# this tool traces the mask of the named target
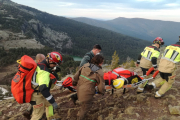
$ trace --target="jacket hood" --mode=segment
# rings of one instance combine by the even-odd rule
[[[87,63],[83,66],[85,69],[84,73],[88,76],[89,75],[93,72],[93,73],[98,72],[99,74],[99,70],[100,70],[102,69],[98,66],[94,64],[88,63]]]

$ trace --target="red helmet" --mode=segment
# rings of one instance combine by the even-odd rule
[[[156,43],[162,45],[164,45],[164,42],[162,38],[160,37],[158,37],[154,39],[153,43],[155,44]]]
[[[63,60],[61,54],[58,52],[50,52],[52,53],[48,53],[47,58],[48,56],[49,60],[57,64],[60,64],[62,61]]]

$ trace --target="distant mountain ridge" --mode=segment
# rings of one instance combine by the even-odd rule
[[[150,41],[152,41],[157,37],[162,37],[164,40],[166,45],[171,44],[173,44],[178,41],[178,39],[180,35],[180,22],[163,21],[159,20],[153,20],[138,18],[126,18],[120,17],[112,20],[104,21],[97,20],[89,18],[80,17],[78,18],[73,18],[73,20],[74,20],[85,23],[91,25],[103,28],[117,32],[123,34],[134,37]]]
[[[21,39],[33,39],[37,40],[37,45],[39,42],[42,44],[53,48],[63,53],[82,57],[85,53],[91,50],[94,44],[100,44],[102,47],[102,53],[106,58],[110,59],[114,52],[116,50],[120,58],[121,62],[125,61],[128,56],[134,59],[137,59],[137,56],[142,50],[145,46],[151,44],[150,42],[144,40],[138,39],[108,30],[102,28],[96,27],[79,22],[63,17],[53,15],[37,10],[33,8],[17,4],[9,0],[0,0],[1,5],[0,12],[0,29],[6,31],[10,31],[18,34],[19,37],[12,37],[11,33],[9,36],[5,38],[8,40],[13,40],[10,38]],[[0,36],[0,43],[6,40]],[[19,36],[24,36],[22,38]]]

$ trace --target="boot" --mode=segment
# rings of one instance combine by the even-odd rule
[[[23,114],[23,116],[29,120],[31,119],[31,115],[32,113],[30,111],[26,110]]]
[[[78,100],[77,94],[74,94],[69,97],[72,99],[72,100],[75,106],[76,104],[76,100]]]
[[[33,113],[33,108],[34,107],[30,106],[28,108],[23,114],[24,117],[30,120],[31,119],[32,111]]]
[[[156,98],[154,99],[158,99],[162,97],[163,96],[159,94],[158,91],[156,92],[154,97]]]
[[[142,88],[138,87],[136,93],[137,91],[137,94],[143,93],[144,92],[144,88]]]
[[[144,88],[145,90],[151,92],[152,89],[154,89],[154,87],[155,86],[151,85],[146,84]]]

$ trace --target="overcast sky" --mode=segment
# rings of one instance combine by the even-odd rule
[[[55,15],[67,17],[83,17],[94,18],[104,20],[108,20],[113,19],[118,17],[135,18],[141,18],[152,19],[170,21],[175,21],[180,22],[180,0],[11,0],[19,4],[21,4],[35,8],[39,10],[47,12]]]

